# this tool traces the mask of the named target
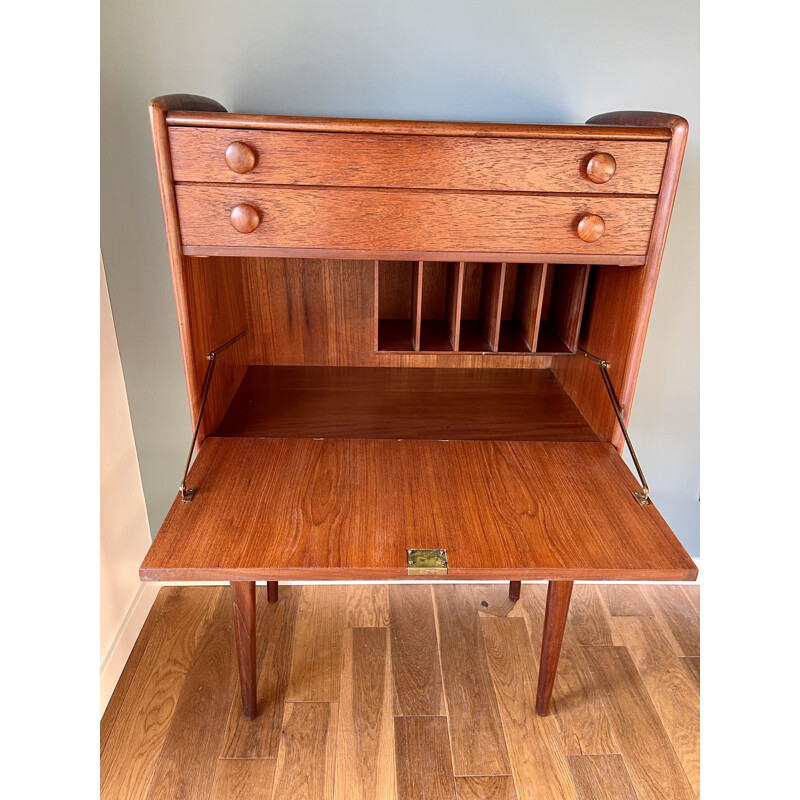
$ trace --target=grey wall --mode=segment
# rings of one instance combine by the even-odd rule
[[[274,0],[136,0],[103,0],[101,11],[101,241],[150,521],[155,533],[175,493],[191,435],[146,109],[149,98],[176,91],[211,96],[232,111],[285,114],[524,122],[576,123],[600,112],[630,108],[676,112],[690,120],[690,138],[650,326],[630,429],[658,506],[692,555],[699,555],[699,229],[699,174],[698,1],[688,0],[654,3],[637,0],[493,0],[386,0],[293,0],[281,3]]]

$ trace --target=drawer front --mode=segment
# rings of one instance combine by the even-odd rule
[[[667,146],[667,142],[491,138],[447,136],[361,134],[171,127],[169,133],[174,180],[180,182],[206,182],[302,185],[522,191],[539,192],[658,194]]]
[[[183,247],[254,247],[362,251],[450,251],[572,254],[577,255],[646,255],[656,202],[655,198],[577,197],[394,190],[388,189],[234,187],[187,184],[175,186]],[[584,241],[578,233],[595,238]]]

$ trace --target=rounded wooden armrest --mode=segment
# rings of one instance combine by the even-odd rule
[[[150,103],[151,109],[157,109],[163,113],[175,111],[200,112],[227,112],[226,108],[216,101],[210,98],[188,94],[170,94],[154,98]]]
[[[585,124],[594,125],[612,125],[642,127],[669,128],[674,136],[679,132],[684,138],[688,132],[688,123],[686,119],[678,115],[659,112],[627,110],[623,111],[610,112],[594,116],[587,120]]]

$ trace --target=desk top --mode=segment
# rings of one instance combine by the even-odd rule
[[[194,501],[185,505],[177,497],[139,572],[142,580],[226,580],[401,579],[406,577],[407,548],[445,548],[449,561],[449,579],[692,580],[698,575],[695,565],[653,505],[641,507],[630,493],[639,487],[611,444],[600,442],[451,441],[368,439],[280,439],[211,437],[205,441],[186,484],[197,489]]]

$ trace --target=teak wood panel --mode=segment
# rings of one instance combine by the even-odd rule
[[[656,202],[651,198],[608,196],[550,196],[491,193],[387,189],[229,186],[190,184],[178,184],[175,188],[183,247],[262,247],[286,249],[325,249],[341,251],[473,251],[477,252],[552,253],[578,255],[589,260],[595,255],[645,255],[647,250]],[[577,236],[577,221],[586,214],[598,214],[605,222],[605,234],[594,243],[585,242]],[[231,225],[231,211],[241,203],[255,208],[261,221],[251,233],[240,233]]]
[[[318,132],[404,134],[440,136],[464,136],[477,138],[596,139],[606,142],[634,140],[639,141],[670,141],[671,131],[668,119],[655,122],[647,112],[618,112],[589,120],[598,124],[551,125],[516,123],[433,121],[384,119],[370,119],[228,113],[222,105],[211,99],[197,96],[175,94],[157,98],[150,103],[164,111],[166,124],[187,127],[244,128],[258,130],[284,130]],[[646,117],[635,122],[624,123],[618,120],[604,120],[608,116],[616,117],[621,114]]]
[[[658,194],[667,147],[666,142],[491,138],[476,138],[453,136],[394,135],[276,131],[242,129],[171,127],[169,134],[174,179],[179,182],[206,182],[411,188],[638,194]],[[596,184],[587,177],[586,163],[597,153],[608,153],[616,160],[616,171],[606,183]],[[255,167],[242,174],[229,168],[224,153],[234,141],[247,145],[255,157]]]
[[[232,275],[230,262],[220,261],[217,268],[198,274],[196,262],[182,254],[180,227],[173,182],[171,158],[165,116],[168,111],[177,107],[205,112],[224,111],[224,107],[210,99],[188,95],[172,95],[153,100],[150,105],[150,120],[167,244],[191,419],[194,425],[199,415],[201,388],[206,366],[202,361],[207,353],[224,343],[242,329],[224,338],[227,331],[244,320],[241,280]],[[209,394],[210,413],[199,433],[198,442],[200,445],[210,427],[215,427],[244,371],[242,366],[247,364],[246,352],[247,341],[240,341],[233,347],[224,369],[232,380],[220,386],[219,381]],[[209,302],[222,301],[219,320],[205,318]]]
[[[248,323],[252,346],[251,365],[355,366],[489,368],[545,368],[551,365],[550,356],[497,354],[488,359],[477,353],[375,353],[378,335],[378,316],[392,318],[403,317],[407,323],[407,351],[411,350],[410,318],[411,314],[412,261],[379,261],[377,287],[375,261],[262,258],[242,258],[241,262],[247,301]],[[464,274],[464,312],[468,313],[467,278]],[[477,301],[474,312],[477,317]]]
[[[662,113],[629,111],[602,115],[589,119],[590,123],[613,125],[645,125],[669,127],[672,132],[645,265],[628,273],[618,266],[594,270],[589,289],[585,317],[587,323],[581,332],[581,347],[611,363],[610,375],[626,422],[630,412],[650,314],[688,133],[688,123],[681,117]],[[623,438],[614,414],[608,404],[602,379],[597,373],[597,366],[585,359],[565,359],[560,361],[553,370],[595,430],[621,449],[623,445]]]
[[[283,367],[251,366],[216,433],[220,436],[363,438],[595,441],[599,440],[549,370],[504,370],[361,367]]]
[[[407,548],[446,548],[451,579],[694,579],[697,569],[653,505],[641,507],[631,494],[638,485],[618,455],[608,443],[564,443],[325,439],[210,438],[206,440],[189,475],[190,484],[198,490],[191,504],[176,499],[139,572],[143,580],[405,578]]]
[[[218,257],[204,259],[184,256],[184,274],[186,293],[188,298],[187,315],[190,329],[191,355],[194,367],[193,373],[199,382],[190,387],[192,414],[192,423],[196,422],[200,404],[203,378],[209,363],[207,355],[244,331],[248,333],[218,356],[202,419],[199,441],[215,430],[228,407],[247,369],[250,359],[250,334],[247,321],[242,270],[239,259]]]

